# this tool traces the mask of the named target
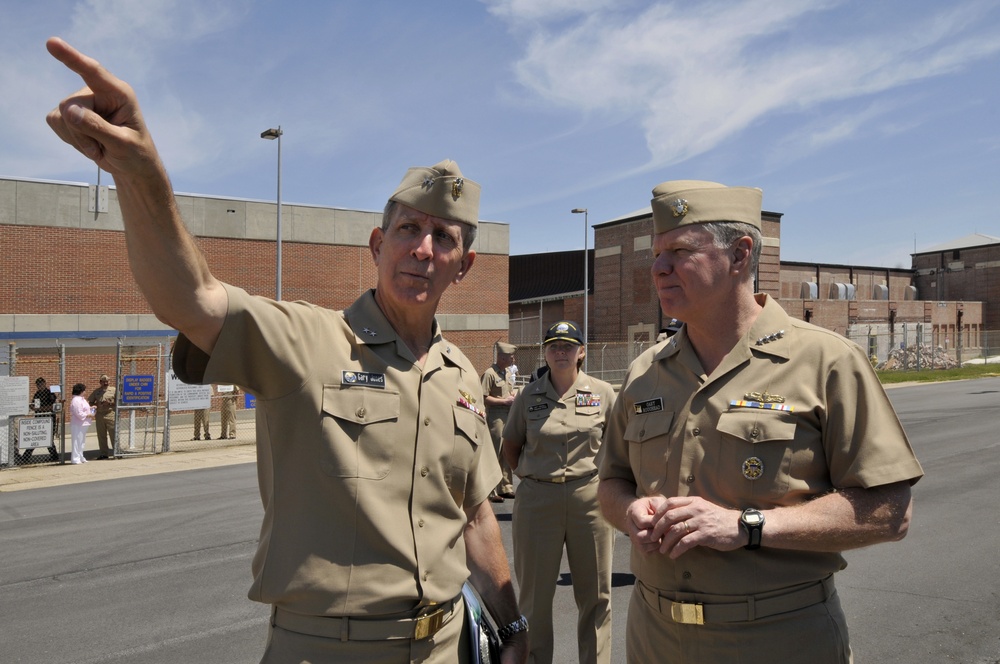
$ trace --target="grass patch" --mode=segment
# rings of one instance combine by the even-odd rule
[[[892,371],[876,371],[877,375],[883,384],[888,384],[906,382],[932,382],[1000,376],[1000,364],[984,364],[982,365],[972,365],[951,369],[927,369],[918,371],[914,370]]]

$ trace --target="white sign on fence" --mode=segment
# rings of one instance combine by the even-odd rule
[[[53,421],[51,417],[37,417],[33,418],[23,418],[18,421],[18,449],[23,450],[41,448],[46,448],[52,445],[52,433]]]
[[[172,371],[168,371],[167,376],[167,390],[168,410],[173,411],[183,411],[210,408],[212,392],[211,385],[196,385],[184,383]]]
[[[13,377],[0,377],[0,417],[6,417],[29,414],[29,378],[25,376],[17,376]]]

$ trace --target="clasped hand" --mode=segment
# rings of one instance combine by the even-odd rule
[[[698,496],[678,497],[649,496],[640,498],[631,503],[626,512],[627,532],[633,544],[646,554],[659,553],[675,559],[692,548],[702,546],[722,551],[735,550],[745,543],[739,525],[740,511],[723,508]]]

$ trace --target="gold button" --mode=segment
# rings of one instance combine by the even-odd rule
[[[366,417],[365,416],[366,412],[365,408],[362,406],[357,409],[356,413],[357,417],[362,418]]]
[[[429,474],[429,470],[426,466],[421,468],[420,472],[421,476],[425,477]]]
[[[425,522],[422,519],[418,521],[418,526],[422,528],[423,527]]]
[[[750,434],[752,438],[757,438],[760,434],[759,430],[755,428],[750,432]]]
[[[429,426],[430,422],[430,418],[428,417],[424,419],[423,423],[425,426]]]

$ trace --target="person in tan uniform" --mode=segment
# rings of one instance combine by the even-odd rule
[[[470,660],[472,647],[463,642],[465,615],[462,585],[470,576],[501,628],[503,664],[524,662],[527,652],[527,625],[518,610],[499,528],[487,498],[501,475],[489,438],[477,372],[461,351],[443,337],[433,315],[446,287],[463,279],[476,258],[471,248],[478,222],[479,184],[464,178],[454,161],[408,170],[386,207],[381,228],[373,228],[368,245],[377,271],[377,285],[344,311],[332,311],[301,302],[276,302],[217,281],[179,215],[169,181],[130,87],[56,37],[46,43],[51,54],[80,75],[87,87],[62,101],[46,118],[56,133],[115,177],[133,274],[156,316],[181,332],[174,349],[174,371],[183,380],[202,383],[221,382],[238,384],[256,396],[258,473],[264,516],[249,596],[272,606],[264,663],[316,662],[453,664]]]
[[[490,498],[491,502],[502,502],[506,499],[514,499],[514,489],[511,470],[501,451],[502,434],[515,396],[515,389],[508,371],[513,365],[516,346],[505,342],[495,342],[496,362],[482,374],[481,382],[489,427],[494,447],[499,460],[503,476]]]
[[[789,317],[773,299],[752,290],[761,248],[761,190],[699,181],[671,181],[654,187],[652,205],[654,230],[652,276],[664,314],[685,321],[679,332],[640,355],[628,370],[605,432],[599,493],[604,515],[632,541],[631,567],[636,577],[626,628],[628,662],[841,664],[853,661],[846,622],[832,576],[846,565],[842,551],[905,537],[911,517],[911,487],[923,473],[889,401],[862,349],[839,335]]]
[[[209,427],[211,408],[204,408],[202,409],[197,409],[193,411],[193,424],[194,431],[192,440],[201,440],[201,436],[203,431],[205,440],[211,440]]]
[[[88,403],[96,409],[94,420],[96,425],[99,447],[99,454],[98,459],[107,459],[114,450],[116,426],[116,388],[110,385],[110,380],[108,374],[102,374],[99,379],[99,386],[89,396]]]
[[[579,660],[582,664],[611,664],[611,586],[614,531],[601,514],[597,498],[597,466],[606,418],[616,399],[612,386],[580,371],[585,355],[581,330],[573,321],[558,321],[547,330],[543,344],[548,372],[527,386],[515,400],[503,436],[503,454],[520,479],[512,514],[515,573],[518,581],[520,607],[532,626],[530,660],[536,664],[551,664],[553,657],[553,600],[564,548],[567,555],[578,611],[577,632]]]
[[[221,428],[220,439],[235,439],[236,435],[236,404],[240,391],[238,386],[234,385],[230,385],[227,391],[221,392],[221,405],[220,409],[221,421]]]

